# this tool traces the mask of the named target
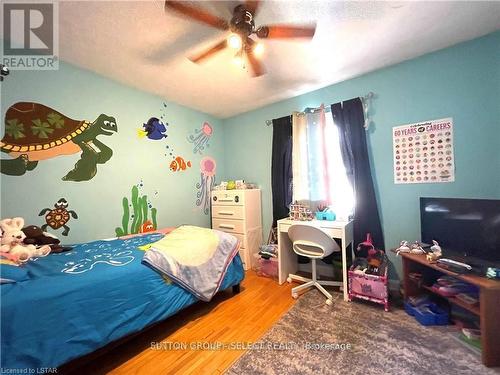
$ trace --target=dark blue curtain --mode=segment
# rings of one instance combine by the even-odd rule
[[[289,213],[289,206],[292,200],[292,124],[291,115],[273,120],[272,160],[271,173],[273,211],[273,228],[278,220],[287,217]]]
[[[364,114],[362,102],[358,97],[341,103],[336,103],[331,106],[331,110],[334,122],[339,131],[341,150],[344,163],[348,176],[349,180],[355,191],[355,201],[356,203],[354,215],[354,244],[356,245],[365,240],[366,233],[371,233],[373,240],[375,246],[380,249],[384,249],[384,240],[371,172],[367,146],[366,133],[364,126]]]

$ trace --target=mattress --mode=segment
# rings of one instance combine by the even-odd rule
[[[160,274],[140,262],[145,253],[136,247],[161,239],[162,234],[152,234],[123,240],[97,241],[76,245],[71,251],[32,260],[25,266],[30,276],[29,280],[1,286],[1,369],[55,368],[71,360],[89,353],[127,335],[137,332],[154,323],[163,320],[197,301],[193,295],[179,286],[163,278]],[[238,254],[230,264],[221,286],[220,291],[239,283],[245,277],[241,261]]]

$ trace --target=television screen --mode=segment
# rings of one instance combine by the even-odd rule
[[[422,241],[431,244],[433,239],[438,241],[442,248],[444,257],[458,257],[465,261],[475,259],[481,261],[500,263],[500,200],[480,199],[429,198],[420,198],[421,228]]]

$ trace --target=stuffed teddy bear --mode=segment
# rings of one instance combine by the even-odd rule
[[[36,246],[22,243],[26,236],[22,231],[24,224],[24,219],[17,217],[19,218],[5,219],[0,221],[1,236],[0,247],[0,255],[15,262],[20,263],[26,262],[33,257],[40,257],[48,255],[50,252],[50,247],[46,245],[37,248]]]
[[[63,251],[71,249],[71,247],[64,247],[60,245],[60,240],[55,236],[47,232],[45,232],[39,227],[34,225],[30,225],[23,228],[22,230],[26,237],[23,242],[28,245],[42,246],[43,245],[49,245],[52,253],[59,253]]]

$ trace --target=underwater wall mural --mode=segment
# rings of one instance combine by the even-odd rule
[[[61,180],[67,181],[87,181],[93,178],[97,172],[97,164],[103,164],[110,160],[113,154],[113,150],[96,138],[101,135],[109,136],[117,132],[116,118],[103,114],[99,115],[93,122],[85,120],[74,120],[53,109],[42,104],[31,102],[19,102],[10,106],[6,112],[5,119],[5,133],[0,143],[1,151],[8,154],[12,159],[0,159],[0,172],[7,175],[20,176],[37,167],[39,161],[53,158],[59,156],[81,153],[80,158],[76,163],[74,169],[68,172]]]
[[[208,122],[204,122],[201,128],[195,129],[193,133],[187,137],[188,142],[193,144],[193,153],[202,154],[203,150],[209,147],[209,141],[213,133],[213,128]]]
[[[132,234],[143,233],[153,231],[157,229],[157,210],[148,199],[147,195],[142,195],[143,181],[132,187],[131,196],[131,201],[127,197],[123,197],[122,202],[123,213],[122,218],[122,227],[115,228],[115,232],[118,237]],[[155,191],[155,195],[159,194]]]
[[[68,206],[68,202],[65,198],[61,198],[54,204],[54,208],[45,208],[40,211],[39,216],[45,215],[45,219],[46,223],[41,226],[42,231],[46,231],[48,226],[55,230],[60,228],[64,228],[62,235],[67,236],[70,230],[69,226],[66,225],[71,217],[78,220],[78,216],[75,211],[71,210],[67,210]]]
[[[162,140],[169,136],[166,134],[168,123],[164,124],[161,120],[155,117],[151,117],[147,122],[143,124],[143,129],[138,129],[138,134],[139,138],[146,137],[151,140]]]
[[[174,158],[174,159],[170,164],[170,169],[173,173],[174,172],[184,171],[191,167],[191,161],[187,161],[182,157],[178,156]]]
[[[200,182],[195,185],[198,190],[197,195],[196,205],[200,207],[206,216],[209,212],[210,206],[210,193],[215,184],[216,162],[212,157],[207,156],[202,159],[200,163]]]

